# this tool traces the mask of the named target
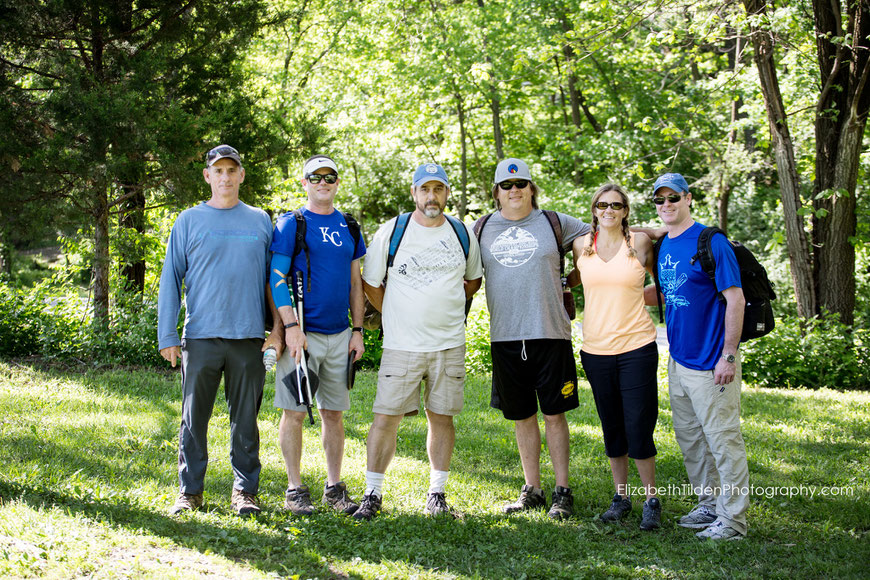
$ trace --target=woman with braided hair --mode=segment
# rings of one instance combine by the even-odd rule
[[[655,326],[644,307],[643,292],[646,272],[652,269],[652,243],[645,233],[632,233],[629,229],[629,198],[617,184],[606,184],[599,188],[591,200],[592,231],[574,241],[575,268],[583,287],[585,301],[581,360],[592,391],[602,425],[604,442],[616,491],[609,509],[600,516],[603,521],[615,521],[625,518],[632,511],[628,484],[628,458],[634,459],[646,496],[640,528],[646,531],[660,527],[661,505],[655,490],[655,447],[653,435],[658,413],[656,373],[658,357]]]

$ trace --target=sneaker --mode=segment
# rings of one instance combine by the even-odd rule
[[[234,488],[232,493],[231,504],[232,509],[240,516],[245,516],[256,515],[261,511],[258,504],[257,495],[240,490]]]
[[[717,520],[717,515],[715,511],[712,507],[705,505],[698,505],[689,513],[678,520],[678,525],[686,528],[699,529],[707,527]]]
[[[574,499],[570,488],[556,486],[552,496],[552,504],[550,509],[547,514],[549,518],[557,521],[569,518],[573,515],[573,507]]]
[[[601,521],[610,522],[617,521],[625,518],[630,513],[632,506],[630,497],[623,497],[616,493],[613,497],[611,505],[600,517]]]
[[[311,500],[308,486],[301,485],[293,489],[286,489],[285,496],[284,509],[290,511],[293,515],[302,516],[307,516],[313,514],[314,510]]]
[[[446,502],[445,496],[445,492],[435,492],[427,494],[427,499],[425,511],[426,515],[434,517],[446,516],[452,519],[456,517]]]
[[[534,487],[529,485],[523,485],[518,500],[515,502],[504,506],[503,511],[508,514],[516,512],[534,509],[540,509],[546,507],[546,500],[542,491],[535,491]]]
[[[332,486],[325,487],[322,499],[323,503],[336,510],[349,515],[353,514],[360,506],[349,497],[345,483],[340,481]]]
[[[644,502],[642,520],[640,526],[640,530],[649,531],[659,528],[661,524],[661,510],[662,510],[660,501],[656,496]]]
[[[695,534],[698,539],[705,540],[727,541],[740,540],[745,536],[733,528],[724,524],[722,521],[718,520],[705,529]]]
[[[180,493],[174,504],[169,510],[169,515],[176,515],[185,511],[193,511],[199,509],[203,504],[203,494],[196,494]]]
[[[356,519],[370,520],[380,512],[382,503],[382,498],[373,492],[363,496],[363,498],[358,509],[354,512],[353,517]]]

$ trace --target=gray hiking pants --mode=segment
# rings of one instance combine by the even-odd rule
[[[222,374],[224,379],[225,393],[230,418],[231,440],[230,460],[234,475],[234,488],[253,494],[257,493],[261,466],[259,458],[259,437],[257,417],[262,402],[265,373],[261,350],[263,339],[215,339],[184,339],[182,346],[182,419],[179,437],[179,454],[178,463],[180,492],[193,494],[202,493],[208,460],[207,432]]]

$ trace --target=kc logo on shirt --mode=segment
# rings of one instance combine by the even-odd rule
[[[330,242],[335,246],[340,247],[343,243],[340,236],[340,231],[336,231],[330,232],[328,227],[320,227],[320,230],[323,236],[322,242],[325,243]]]

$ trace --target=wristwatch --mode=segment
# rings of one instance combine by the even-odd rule
[[[735,363],[736,359],[736,355],[732,354],[723,354],[722,357],[726,362],[731,363]]]
[[[360,334],[363,334],[363,327],[352,327],[352,332],[360,332]]]

